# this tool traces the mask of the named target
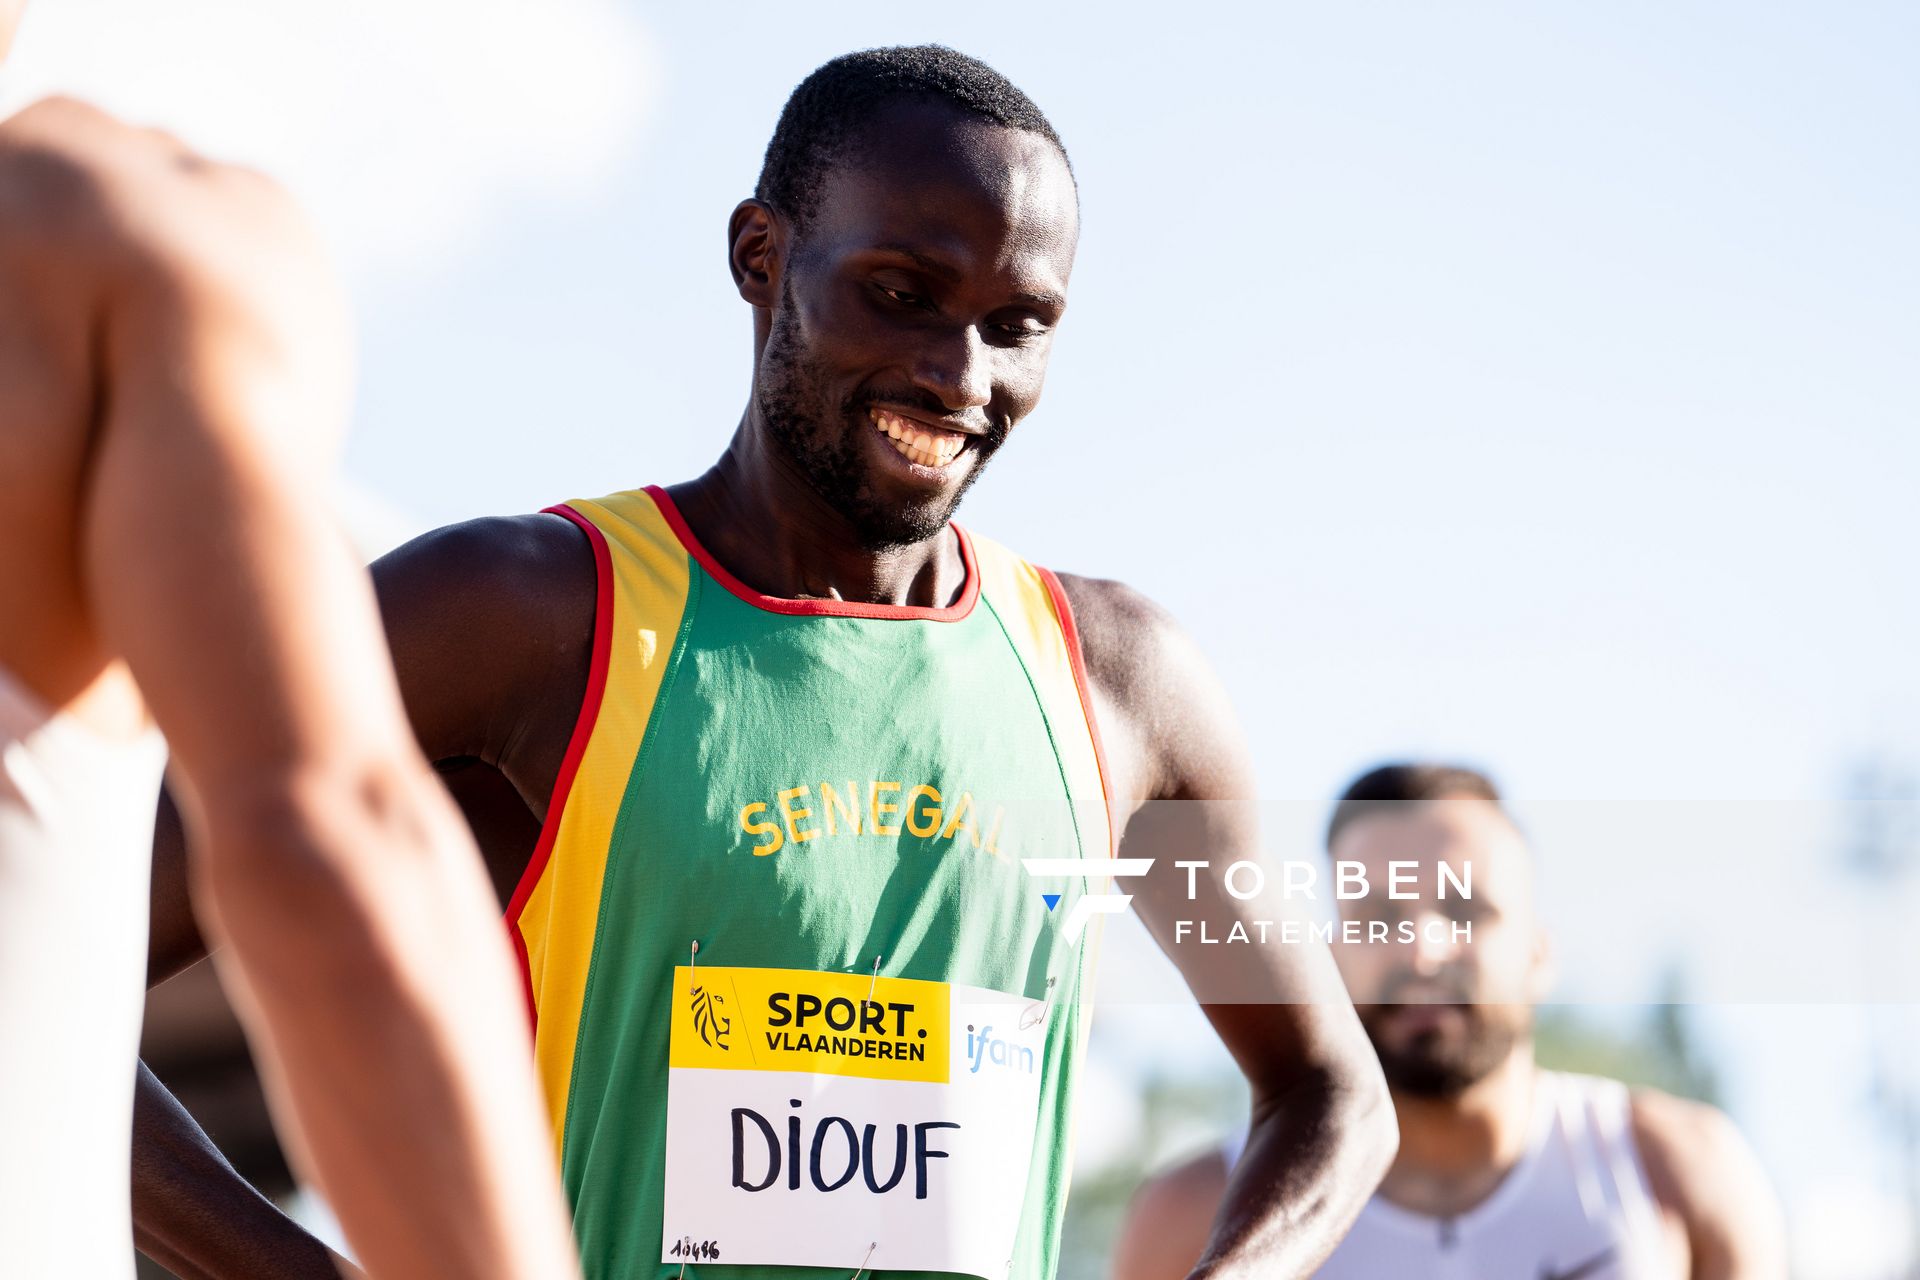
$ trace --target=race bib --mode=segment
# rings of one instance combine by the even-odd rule
[[[1001,1280],[1009,1273],[1034,1142],[1048,1008],[1023,996],[946,983],[799,970],[709,967],[676,967],[671,1031],[662,1260],[736,1264],[945,1271]]]

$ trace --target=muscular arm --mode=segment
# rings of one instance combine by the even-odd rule
[[[285,201],[255,177],[215,169],[148,139],[102,186],[101,294],[96,313],[101,395],[82,535],[89,608],[108,647],[124,656],[173,749],[201,899],[227,948],[228,972],[296,1157],[331,1200],[357,1252],[377,1274],[568,1275],[575,1266],[509,964],[472,846],[407,734],[364,577],[314,491],[344,417],[345,312]]]
[[[1329,1254],[1384,1174],[1396,1145],[1391,1107],[1379,1069],[1326,949],[1314,943],[1203,946],[1177,936],[1176,921],[1205,919],[1216,937],[1243,920],[1253,934],[1256,902],[1240,902],[1223,891],[1220,878],[1229,863],[1260,858],[1254,781],[1232,707],[1201,655],[1161,610],[1119,584],[1063,578],[1081,628],[1098,718],[1107,735],[1117,805],[1131,812],[1120,854],[1155,859],[1154,873],[1134,883],[1135,907],[1153,937],[1177,967],[1253,1090],[1252,1122],[1245,1154],[1230,1179],[1205,1248],[1182,1274],[1198,1277],[1306,1276]],[[1188,901],[1187,876],[1174,861],[1209,860],[1212,873],[1196,873],[1197,900]]]
[[[591,554],[578,530],[559,518],[534,516],[474,521],[423,536],[376,563],[372,575],[410,724],[422,748],[437,762],[481,849],[497,902],[505,903],[526,864],[587,681],[595,588]],[[135,1214],[142,1248],[170,1266],[183,1257],[198,1269],[183,1274],[228,1278],[304,1277],[326,1251],[243,1181],[157,1079],[142,1070],[136,1098],[134,1165]],[[148,981],[159,982],[206,954],[189,901],[185,835],[171,797],[163,795],[155,841]],[[523,797],[541,796],[538,808]]]
[[[1787,1274],[1787,1247],[1780,1205],[1752,1149],[1727,1117],[1713,1107],[1642,1089],[1634,1094],[1632,1113],[1633,1135],[1656,1202],[1681,1225],[1686,1238],[1692,1280],[1784,1280]]]

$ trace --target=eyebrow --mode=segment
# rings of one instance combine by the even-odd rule
[[[873,252],[893,254],[910,259],[928,273],[950,281],[958,279],[960,273],[952,266],[913,248],[891,244],[874,245]]]
[[[874,246],[873,252],[893,254],[909,259],[926,272],[949,283],[957,281],[961,274],[956,268],[921,251],[903,245],[883,244]],[[1017,300],[1038,306],[1064,310],[1065,298],[1057,294],[1041,292],[1020,291],[1013,295]]]

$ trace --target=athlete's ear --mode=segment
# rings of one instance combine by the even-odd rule
[[[780,297],[781,272],[785,264],[786,226],[772,208],[757,199],[749,198],[737,205],[729,221],[729,267],[741,297],[755,307],[772,310]]]

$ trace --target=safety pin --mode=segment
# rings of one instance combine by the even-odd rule
[[[876,955],[874,963],[867,1002],[871,1003],[874,998],[874,993],[877,987],[877,972],[882,960],[882,956]]]
[[[1037,1025],[1044,1017],[1051,1002],[1056,977],[1050,975],[1046,982],[1046,994],[1041,1001],[1030,1003],[1022,1012],[1018,1025],[1019,1030],[1027,1030]]]
[[[852,1279],[857,1280],[866,1271],[866,1267],[872,1256],[874,1251],[877,1247],[877,1241],[870,1244],[869,1250]]]

